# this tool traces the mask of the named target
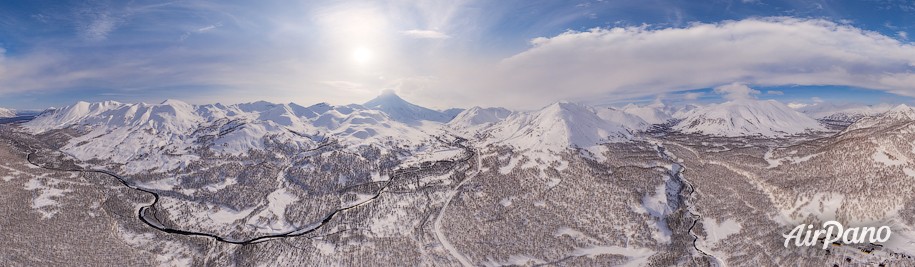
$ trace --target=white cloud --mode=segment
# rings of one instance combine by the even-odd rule
[[[783,91],[773,90],[769,90],[765,92],[767,93],[765,94],[774,95],[784,95],[784,93]]]
[[[188,31],[183,34],[179,37],[179,41],[183,41],[191,37],[192,35],[205,33],[213,30],[219,27],[224,26],[220,23],[216,23],[218,24],[214,24],[199,28],[193,31]]]
[[[86,39],[94,41],[98,41],[102,40],[107,39],[108,34],[115,29],[116,25],[115,20],[111,18],[106,15],[102,15],[83,24],[79,26],[79,30],[81,35]]]
[[[726,99],[732,100],[751,99],[753,94],[758,94],[761,92],[751,88],[744,84],[738,83],[729,84],[720,86],[714,88],[714,91],[719,94],[723,94]]]
[[[452,37],[442,32],[431,30],[409,30],[401,32],[406,36],[419,39],[447,39]]]
[[[816,103],[820,103],[824,102],[821,98],[817,97],[812,97],[811,100]]]
[[[841,85],[883,90],[898,94],[915,95],[915,47],[888,36],[824,20],[778,17],[774,18],[758,18],[709,24],[696,23],[684,28],[653,29],[642,27],[595,29],[583,32],[571,31],[549,38],[535,38],[530,49],[502,61],[500,69],[491,76],[494,88],[505,89],[504,95],[517,97],[509,105],[538,106],[559,98],[578,99],[599,95],[622,99],[674,91],[712,87],[737,81],[760,86],[791,85]]]
[[[109,5],[101,3],[87,3],[75,10],[75,21],[77,34],[82,38],[91,41],[101,41],[107,39],[109,34],[118,28],[127,14],[116,14]]]
[[[686,100],[695,100],[704,95],[702,92],[691,92],[689,93],[683,94],[683,99]]]
[[[209,31],[217,28],[218,27],[222,26],[220,22],[219,24],[215,24],[204,27],[197,29],[197,32],[201,32],[200,33]]]
[[[897,32],[897,34],[900,38],[904,40],[908,40],[908,33],[904,31],[901,31]]]
[[[792,102],[787,104],[788,107],[794,109],[798,109],[803,108],[809,106],[809,104],[804,103]]]

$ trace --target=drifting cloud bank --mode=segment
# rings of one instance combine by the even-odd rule
[[[841,85],[883,90],[898,94],[915,96],[915,46],[887,36],[848,25],[824,20],[774,17],[712,23],[696,23],[684,28],[653,29],[649,27],[598,28],[587,31],[569,31],[553,37],[533,39],[531,48],[502,61],[496,82],[499,88],[534,97],[523,101],[542,103],[550,101],[554,98],[582,98],[600,95],[616,98],[634,97],[697,88],[711,88],[736,82],[764,86],[789,85]]]

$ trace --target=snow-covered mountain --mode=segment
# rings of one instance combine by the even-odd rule
[[[116,127],[147,127],[157,131],[178,132],[187,131],[205,120],[196,114],[193,106],[177,100],[168,100],[158,105],[152,105],[143,103],[137,104],[125,104],[113,101],[108,101],[95,103],[79,102],[73,105],[47,113],[26,124],[26,128],[39,132],[78,124],[101,125]]]
[[[90,228],[94,235],[132,242],[138,247],[165,242],[156,227],[137,227],[136,217],[116,213],[90,213],[101,207],[115,211],[135,211],[152,226],[217,236],[230,241],[259,240],[264,251],[225,251],[225,255],[254,255],[267,266],[309,261],[345,266],[355,254],[371,263],[388,258],[376,257],[415,243],[415,228],[420,227],[434,245],[422,244],[405,259],[430,265],[526,265],[571,260],[572,264],[588,265],[606,255],[619,254],[592,265],[673,265],[694,260],[701,250],[723,265],[749,261],[773,263],[771,255],[747,253],[781,249],[781,242],[753,242],[801,221],[847,219],[857,223],[889,218],[890,225],[898,225],[901,238],[871,254],[911,250],[911,196],[915,160],[915,110],[903,104],[882,115],[863,118],[845,132],[808,142],[790,137],[778,141],[789,147],[773,147],[773,141],[754,138],[739,140],[660,134],[632,134],[653,125],[625,109],[590,107],[562,101],[531,112],[515,112],[501,108],[469,108],[446,123],[426,119],[431,110],[388,97],[373,109],[357,104],[337,106],[321,102],[310,106],[266,102],[196,105],[170,100],[158,104],[82,103],[47,111],[22,127],[39,135],[9,134],[37,153],[14,164],[3,160],[4,169],[22,168],[1,179],[0,183],[15,181],[24,201],[14,206],[55,227],[39,227],[37,232],[69,225],[73,216],[109,217],[115,226]],[[714,105],[652,107],[669,115],[680,109],[684,121],[676,125],[679,130],[726,136],[782,136],[821,128],[816,121],[775,101],[738,100]],[[74,157],[76,164],[125,174],[125,184],[157,194],[157,202],[112,191],[113,180],[84,179],[77,183],[59,183],[60,176],[25,163],[27,159],[43,165],[59,162],[57,150]],[[834,247],[829,258],[815,257],[814,266],[849,261],[848,255],[863,255],[859,247]],[[298,244],[287,232],[307,237],[334,235],[350,228],[360,237],[355,244],[332,237]],[[205,251],[207,243],[194,236],[172,235],[165,241],[191,246],[187,251]],[[796,262],[809,254],[801,251],[787,259],[773,264]],[[586,214],[600,224],[582,224],[574,214]],[[405,122],[395,120],[380,107],[393,108]],[[388,242],[396,246],[365,246],[364,242]],[[306,249],[275,250],[294,243]],[[859,190],[863,180],[880,182],[865,184],[874,190]],[[567,153],[570,148],[581,148],[591,153]],[[20,177],[29,172],[46,172],[27,179]],[[699,217],[693,210],[715,210]],[[607,240],[599,238],[602,233],[616,233]],[[653,111],[642,115],[657,119]],[[543,245],[524,242],[535,239]],[[684,178],[683,169],[693,170]]]
[[[904,104],[901,104],[881,114],[864,117],[858,120],[847,127],[843,132],[848,132],[860,129],[878,126],[888,126],[897,124],[903,122],[911,121],[915,120],[915,109]]]
[[[294,104],[278,104],[266,102],[259,102],[231,105],[214,104],[197,106],[174,100],[169,100],[159,104],[127,104],[110,101],[95,103],[79,102],[71,106],[48,111],[22,126],[32,133],[40,133],[56,129],[75,128],[86,133],[71,140],[62,150],[82,160],[97,158],[127,165],[127,171],[136,172],[159,168],[169,169],[181,166],[197,158],[191,152],[202,147],[218,154],[243,155],[252,150],[263,150],[275,143],[301,150],[307,150],[315,147],[325,138],[331,138],[344,145],[359,146],[364,145],[393,148],[420,144],[432,138],[437,130],[411,126],[393,120],[383,112],[365,108],[359,105],[333,106],[323,103],[306,107]]]
[[[593,108],[592,110],[602,119],[605,121],[620,125],[624,128],[631,132],[641,131],[647,129],[651,123],[646,121],[640,117],[615,108]]]
[[[666,108],[663,103],[655,103],[647,105],[640,106],[633,104],[629,104],[623,107],[622,111],[636,116],[640,118],[646,122],[652,124],[660,124],[668,122],[669,120],[673,119],[672,115],[668,113]]]
[[[829,122],[850,124],[864,117],[877,115],[887,111],[895,106],[887,104],[867,105],[848,103],[829,103],[823,102],[798,108],[797,110],[808,115],[813,118]]]
[[[672,118],[675,119],[684,119],[689,113],[690,112],[701,107],[701,106],[693,104],[685,104],[685,105],[673,107],[670,108],[670,113]]]
[[[15,111],[9,109],[1,108],[0,109],[0,118],[6,118],[15,117],[16,115]]]
[[[361,105],[369,109],[380,110],[389,116],[394,120],[412,125],[416,125],[422,121],[429,121],[445,123],[454,118],[455,114],[460,113],[461,109],[452,109],[444,111],[438,111],[419,106],[408,102],[401,98],[393,90],[386,90],[379,96]]]
[[[448,126],[456,130],[466,130],[475,129],[488,126],[501,121],[505,119],[512,114],[512,111],[502,108],[489,108],[473,107],[463,111],[448,123]]]
[[[602,143],[629,140],[634,132],[645,130],[650,124],[666,122],[674,118],[669,108],[654,105],[642,106],[629,105],[622,109],[589,107],[573,103],[559,102],[533,112],[515,112],[502,108],[472,108],[459,113],[452,119],[450,114],[458,110],[437,111],[409,103],[392,92],[386,92],[364,105],[355,104],[339,106],[322,103],[309,106],[258,102],[229,105],[216,104],[194,105],[171,99],[160,104],[127,104],[110,101],[95,103],[79,102],[71,106],[48,111],[23,126],[34,133],[73,127],[88,133],[74,139],[64,150],[86,160],[102,155],[112,162],[136,162],[135,157],[141,155],[162,166],[174,167],[190,159],[153,155],[177,154],[205,147],[216,153],[239,155],[253,149],[264,150],[266,139],[307,150],[325,138],[331,138],[345,145],[375,145],[392,148],[419,147],[434,136],[449,132],[459,136],[483,138],[483,143],[508,145],[523,149],[561,151],[571,147],[588,148]],[[680,132],[725,136],[760,136],[777,137],[824,129],[817,121],[774,100],[737,100],[701,107],[689,106],[678,112],[683,119],[673,127]]]
[[[573,103],[559,102],[548,106],[538,111],[514,113],[503,121],[493,125],[488,132],[493,136],[490,142],[510,145],[517,148],[558,152],[574,146],[583,148],[587,148],[603,143],[630,140],[633,129],[628,128],[627,125],[645,125],[644,121],[634,116],[618,111],[610,111],[604,112],[604,118],[592,108]]]
[[[779,137],[813,131],[826,130],[817,121],[774,100],[761,100],[744,99],[730,101],[723,103],[710,105],[692,110],[686,113],[683,120],[674,126],[674,129],[686,133],[692,133],[721,136],[751,136],[756,135],[770,137]]]

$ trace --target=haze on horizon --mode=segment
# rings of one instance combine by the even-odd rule
[[[35,1],[0,4],[0,107],[28,109],[67,105],[80,100],[158,103],[170,97],[193,103],[232,103],[257,101],[348,104],[365,102],[384,90],[394,90],[410,101],[434,108],[481,106],[501,106],[528,110],[560,100],[582,101],[594,104],[663,99],[675,101],[721,101],[728,96],[712,89],[737,83],[756,89],[755,97],[803,103],[819,101],[910,102],[915,93],[915,45],[909,38],[915,18],[915,1],[880,1],[856,3],[745,0],[692,3],[665,0],[645,6],[623,1],[324,1],[276,1],[254,4],[237,1],[130,1]]]

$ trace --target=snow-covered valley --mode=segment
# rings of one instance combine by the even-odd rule
[[[758,265],[827,264],[849,261],[859,248],[823,252],[781,247],[780,232],[798,222],[836,219],[859,224],[891,221],[902,238],[912,236],[910,199],[898,197],[913,189],[907,180],[915,171],[915,155],[911,147],[915,111],[905,105],[865,115],[840,132],[823,126],[818,120],[778,102],[747,99],[692,107],[674,107],[655,104],[614,108],[559,102],[536,110],[516,111],[500,108],[432,110],[408,102],[390,91],[364,104],[336,105],[321,103],[308,106],[265,102],[193,105],[172,99],[158,104],[105,102],[83,103],[46,111],[30,122],[0,125],[0,136],[9,141],[0,153],[6,160],[0,172],[5,188],[12,196],[37,192],[19,212],[54,229],[68,229],[69,221],[100,217],[113,219],[126,246],[115,249],[149,264],[285,265],[305,261],[321,265],[737,265],[750,261]],[[906,261],[912,250],[904,238],[867,257],[853,257],[859,263]],[[860,190],[859,177],[884,180],[873,190]],[[99,194],[124,202],[118,205],[90,200]],[[26,224],[11,229],[36,231]],[[870,163],[848,165],[844,161]]]

